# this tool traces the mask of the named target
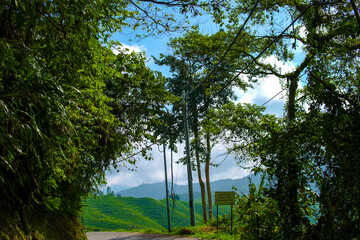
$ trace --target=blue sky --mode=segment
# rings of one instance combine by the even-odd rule
[[[159,151],[162,147],[154,146],[152,152],[154,159],[153,161],[147,161],[143,160],[137,163],[136,171],[130,171],[126,168],[120,168],[119,174],[115,171],[107,173],[108,186],[118,190],[136,186],[145,183],[152,183],[164,181],[163,153]],[[125,48],[138,52],[145,52],[148,59],[147,65],[152,69],[162,72],[166,76],[170,76],[167,67],[160,67],[155,64],[151,56],[159,57],[160,53],[165,54],[170,53],[166,45],[170,37],[176,37],[180,34],[164,35],[156,38],[148,37],[139,41],[128,41],[134,36],[117,33],[112,38],[121,42]],[[283,89],[277,77],[267,77],[269,78],[259,79],[258,84],[255,84],[253,89],[243,92],[238,89],[234,89],[238,96],[238,102],[245,103],[263,104]],[[211,175],[212,181],[221,179],[230,178],[234,179],[243,177],[249,174],[249,171],[241,168],[235,161],[233,156],[228,156],[224,161],[225,148],[220,145],[214,148],[212,156],[213,163],[222,163],[219,167],[211,169]],[[300,63],[303,57],[302,55],[301,46],[298,46],[294,61],[286,63],[279,62],[274,56],[261,60],[267,62],[282,69],[282,73],[294,70],[296,65]],[[283,117],[284,99],[286,91],[279,95],[265,105],[267,108],[266,113],[275,114],[279,117]],[[174,182],[178,184],[187,184],[186,166],[174,164]],[[209,21],[202,21],[199,25],[200,32],[204,34],[215,34],[219,27]],[[184,148],[184,144],[179,145],[180,152],[173,154],[175,162],[179,158],[183,157]],[[170,176],[170,151],[167,151],[168,176]],[[193,172],[194,182],[197,182],[197,173]]]

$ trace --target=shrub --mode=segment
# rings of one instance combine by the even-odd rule
[[[265,191],[264,184],[264,176],[258,189],[255,184],[250,181],[249,186],[249,195],[241,194],[241,195],[237,193],[236,197],[234,213],[234,230],[241,234],[241,239],[277,239],[281,238],[280,219],[279,209],[278,208],[277,203],[274,199],[267,196],[264,192]]]

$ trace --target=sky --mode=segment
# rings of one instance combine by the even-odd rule
[[[162,150],[163,146],[154,146],[151,152],[154,160],[150,161],[144,160],[138,162],[135,171],[130,171],[126,168],[120,168],[119,172],[115,171],[111,171],[107,172],[107,183],[113,190],[117,191],[133,187],[147,183],[155,183],[165,181],[164,162],[164,156]],[[273,98],[277,94],[283,89],[277,77],[268,77],[263,79],[259,79],[258,83],[254,85],[254,89],[250,89],[245,92],[236,88],[234,90],[238,97],[237,103],[249,103],[261,105],[265,104],[266,108],[266,113],[274,114],[281,118],[283,114],[285,91]],[[159,57],[160,53],[165,54],[170,53],[166,45],[169,40],[169,36],[163,36],[156,38],[149,37],[138,41],[129,41],[130,36],[119,33],[113,36],[113,39],[121,42],[124,48],[137,52],[144,52],[148,58],[147,66],[154,70],[162,72],[165,76],[169,76],[168,68],[156,66],[151,56]],[[217,167],[212,167],[210,171],[211,181],[230,178],[235,179],[243,177],[250,174],[249,170],[241,168],[235,161],[234,156],[229,156],[225,159],[226,151],[222,145],[216,145],[211,156],[212,162],[217,164],[222,163]],[[184,156],[184,144],[178,144],[179,149],[178,153],[173,153],[173,173],[174,183],[183,185],[187,185],[187,175],[186,166],[174,163],[180,158]],[[294,62],[284,63],[280,62],[273,56],[261,60],[281,68],[283,72],[288,72],[294,70],[296,65],[301,61],[302,56],[296,54]],[[204,34],[215,34],[220,28],[212,23],[206,21],[199,24],[200,32]],[[171,180],[170,158],[170,150],[166,150],[168,180]],[[194,183],[198,182],[197,172],[192,173]],[[180,35],[173,35],[170,37],[176,37]],[[204,179],[204,169],[202,169],[203,174]],[[266,103],[271,98],[272,100]]]

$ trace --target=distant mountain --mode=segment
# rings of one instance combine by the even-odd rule
[[[148,197],[159,200],[165,198],[165,182],[158,183],[148,184],[143,184],[136,187],[121,191],[116,193],[124,197],[132,197],[139,198]],[[257,186],[260,182],[260,176],[251,175],[238,179],[225,179],[212,182],[211,183],[212,192],[219,191],[232,191],[233,186],[237,189],[239,193],[247,193],[248,191],[249,177]],[[180,185],[174,184],[175,195],[176,194],[180,195],[180,200],[184,201],[188,200],[188,185]],[[199,198],[200,194],[200,184],[193,184],[194,194],[195,199]],[[169,191],[171,191],[171,183],[169,183]]]
[[[117,192],[116,196],[117,195],[119,194],[123,197],[130,197],[141,198],[148,197],[159,200],[164,198],[166,194],[165,191],[165,182],[158,182],[160,183],[147,184],[143,184],[132,188]],[[187,192],[189,188],[185,185],[180,185],[174,184],[174,189],[176,189],[176,194],[182,194]],[[170,182],[169,185],[169,189],[171,185],[171,183]]]

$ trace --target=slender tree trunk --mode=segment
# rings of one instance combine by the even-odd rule
[[[206,145],[207,151],[205,167],[206,184],[208,200],[209,218],[210,220],[213,219],[213,210],[212,199],[212,195],[210,179],[210,171],[209,173],[210,167],[211,153],[210,134],[207,133],[206,136]]]
[[[202,208],[203,214],[203,222],[206,223],[207,221],[207,211],[206,198],[205,185],[202,179],[201,166],[199,151],[199,145],[198,147],[199,137],[198,130],[197,126],[196,126],[194,134],[195,136],[195,154],[197,170],[198,174],[198,178],[201,191]]]
[[[193,127],[195,142],[195,155],[196,165],[201,193],[202,208],[203,214],[203,222],[206,223],[207,221],[207,212],[206,197],[205,186],[204,182],[202,178],[201,165],[199,149],[199,131],[198,116],[197,107],[195,106],[193,110],[194,121],[194,129]]]
[[[295,119],[295,114],[296,110],[295,105],[295,100],[296,92],[298,85],[298,78],[290,78],[289,98],[288,107],[288,118],[290,126],[288,130],[287,137],[291,145],[289,150],[290,152],[290,156],[288,160],[288,181],[287,185],[288,199],[288,208],[289,212],[287,213],[289,217],[290,226],[289,233],[289,237],[297,237],[297,229],[300,225],[301,217],[300,211],[300,207],[298,201],[298,190],[299,186],[298,173],[298,165],[297,158],[294,154],[295,148],[294,144],[291,144],[292,140],[294,136],[293,129],[291,126],[291,122]]]

